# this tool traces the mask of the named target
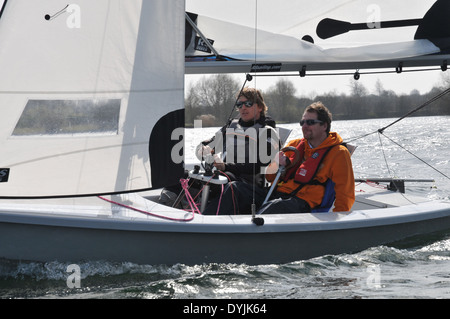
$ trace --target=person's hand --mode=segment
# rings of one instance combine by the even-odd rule
[[[221,171],[225,171],[225,165],[221,158],[216,153],[214,156],[214,165],[216,168],[217,169]]]
[[[278,154],[278,161],[280,166],[285,166],[285,167],[290,164],[290,161],[288,157],[284,155],[286,154],[285,153],[280,151]]]
[[[199,160],[202,161],[205,157],[206,156],[212,154],[213,149],[212,151],[211,147],[200,144],[198,148],[197,146],[196,153],[196,155]]]

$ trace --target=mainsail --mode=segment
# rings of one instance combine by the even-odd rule
[[[187,61],[186,73],[256,72],[273,71],[302,71],[381,68],[389,68],[401,71],[403,67],[438,66],[446,67],[450,45],[450,29],[448,17],[450,13],[450,2],[446,0],[400,0],[396,1],[382,0],[319,0],[315,1],[303,0],[294,1],[282,0],[276,2],[265,0],[239,2],[232,0],[226,6],[220,6],[217,1],[189,0],[187,4],[188,15],[186,51]],[[211,12],[212,6],[218,9]]]
[[[0,197],[34,197],[79,195],[116,192],[158,187],[177,182],[182,172],[182,156],[173,161],[172,146],[177,142],[182,143],[182,131],[173,139],[173,129],[184,126],[184,0],[94,0],[80,0],[73,4],[58,0],[15,0],[5,2],[0,21],[0,150]]]

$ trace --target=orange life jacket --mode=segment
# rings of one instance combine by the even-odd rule
[[[319,168],[321,163],[325,157],[328,152],[333,146],[328,147],[320,149],[314,152],[311,157],[303,161],[305,150],[305,146],[306,140],[302,139],[300,143],[296,147],[299,152],[300,160],[298,164],[290,168],[287,172],[284,178],[285,182],[294,176],[294,182],[301,184],[308,184],[312,182]]]

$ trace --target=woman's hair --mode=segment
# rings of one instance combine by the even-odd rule
[[[327,124],[327,134],[329,134],[331,128],[332,116],[331,112],[329,111],[327,107],[325,107],[321,101],[310,104],[305,110],[305,112],[314,112],[318,115],[317,119]]]
[[[267,105],[265,103],[261,93],[258,89],[245,87],[242,91],[240,91],[237,98],[239,98],[242,96],[253,102],[257,103],[261,108],[262,106],[262,115],[265,115],[268,109]]]

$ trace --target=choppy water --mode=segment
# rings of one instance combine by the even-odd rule
[[[193,266],[138,265],[130,263],[86,262],[78,264],[81,273],[80,288],[70,288],[72,272],[67,270],[69,263],[52,262],[46,263],[0,260],[0,298],[86,298],[199,299],[222,298],[242,299],[363,298],[450,298],[450,232],[421,238],[415,241],[391,246],[374,247],[356,254],[329,255],[307,260],[300,260],[289,264],[250,266],[243,264],[208,264]],[[356,176],[420,178],[434,178],[436,183],[419,184],[408,187],[407,191],[433,198],[450,199],[450,180],[382,137],[383,148],[378,135],[374,135],[352,142],[359,147],[352,158]],[[450,176],[449,156],[450,152],[450,117],[422,117],[406,119],[386,130],[385,134],[446,175]],[[346,140],[374,131],[390,123],[393,119],[338,121],[333,123],[332,129],[338,131]],[[188,150],[193,149],[197,142],[210,136],[217,129],[206,129],[200,131],[188,130],[187,135],[194,140]],[[286,125],[294,129],[290,138],[302,136],[298,124]],[[387,170],[385,160],[389,166]]]

